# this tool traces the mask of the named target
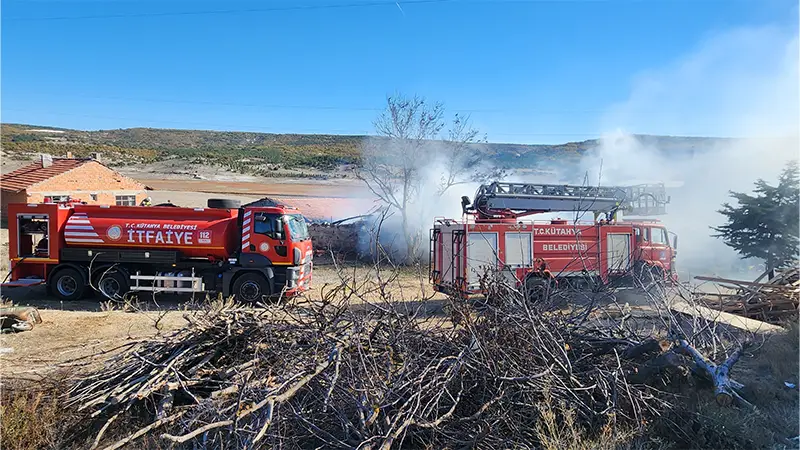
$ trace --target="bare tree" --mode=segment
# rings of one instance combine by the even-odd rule
[[[387,107],[373,123],[379,137],[366,140],[362,151],[363,163],[357,175],[378,198],[391,209],[395,209],[400,213],[402,231],[408,256],[413,259],[417,252],[422,236],[410,222],[411,208],[421,197],[442,196],[451,186],[481,180],[499,173],[493,170],[484,170],[483,161],[485,154],[478,146],[486,141],[485,136],[479,139],[479,131],[473,128],[468,117],[457,114],[444,136],[444,106],[440,103],[429,104],[424,98],[416,96],[409,98],[401,95],[387,97]],[[432,174],[437,177],[434,192],[423,192],[423,186],[427,185]],[[429,171],[433,166],[441,172],[435,175]]]

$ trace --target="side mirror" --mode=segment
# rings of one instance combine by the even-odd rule
[[[673,246],[672,244],[673,249],[677,250],[678,246],[678,237],[679,236],[675,235],[673,237]]]
[[[466,215],[468,208],[471,203],[471,202],[468,196],[462,196],[461,201],[462,209],[462,213]]]

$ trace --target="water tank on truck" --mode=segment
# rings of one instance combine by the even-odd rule
[[[184,258],[202,258],[218,260],[225,260],[238,249],[237,210],[232,209],[155,207],[107,207],[86,205],[74,207],[74,212],[65,223],[63,236],[66,247],[136,248],[166,250],[178,250]]]

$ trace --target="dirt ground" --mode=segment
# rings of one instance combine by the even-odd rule
[[[0,376],[30,378],[50,372],[66,361],[107,351],[131,340],[168,332],[185,325],[184,313],[191,299],[162,296],[155,300],[143,299],[140,305],[144,312],[126,312],[97,298],[65,303],[47,295],[43,286],[31,288],[6,289],[0,292],[4,301],[23,306],[36,306],[40,311],[43,321],[31,331],[15,334],[0,335]],[[155,204],[170,201],[181,206],[204,207],[209,197],[223,197],[248,202],[267,196],[320,197],[358,197],[366,194],[355,180],[324,180],[260,179],[253,177],[218,178],[195,180],[184,174],[168,179],[148,179],[144,181],[154,190],[149,193]],[[430,297],[434,294],[427,282],[427,274],[414,274],[407,271],[390,289],[391,295],[397,299],[407,299],[409,311],[421,307],[429,314],[441,311],[442,299],[426,302],[413,301],[422,297]],[[320,266],[315,269],[313,287],[305,296],[313,301],[330,290],[330,286],[340,284],[339,276],[333,268]],[[0,229],[0,276],[5,278],[8,272],[8,229]],[[375,276],[363,268],[348,269],[346,276],[366,281]],[[378,293],[372,293],[366,298],[352,298],[353,308],[364,308],[365,303],[377,299]],[[3,165],[4,172],[14,169]]]
[[[39,309],[43,322],[27,332],[0,335],[0,377],[8,377],[32,379],[51,372],[67,362],[82,357],[81,363],[90,364],[95,363],[104,357],[103,353],[133,340],[169,332],[187,324],[184,316],[193,303],[192,298],[162,295],[154,299],[143,296],[139,298],[138,311],[124,311],[122,305],[114,305],[97,297],[66,303],[47,296],[44,287],[5,289],[2,294],[4,300],[20,306],[33,306]],[[407,300],[404,304],[407,312],[418,310],[425,316],[443,314],[444,297],[435,294],[427,282],[427,277],[406,270],[388,289],[393,300]],[[338,273],[333,266],[315,267],[312,289],[305,295],[305,300],[318,300],[344,279],[351,283],[354,278],[360,283],[375,282],[375,274],[364,267],[350,267]],[[373,292],[361,298],[355,297],[348,302],[352,310],[361,310],[372,307],[367,303],[380,301],[379,292]],[[430,301],[420,301],[428,297]]]

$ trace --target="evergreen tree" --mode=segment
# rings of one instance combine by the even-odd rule
[[[738,202],[737,208],[725,202],[719,212],[726,217],[727,223],[718,227],[711,227],[718,233],[712,236],[721,238],[729,246],[733,248],[745,258],[758,258],[764,260],[770,277],[774,277],[774,270],[796,262],[799,256],[800,236],[800,181],[798,177],[798,163],[794,160],[789,162],[779,178],[778,186],[772,186],[760,178],[755,184],[754,195],[730,191],[730,195]]]

